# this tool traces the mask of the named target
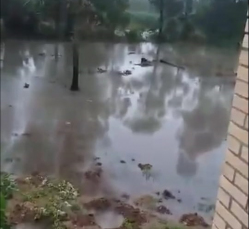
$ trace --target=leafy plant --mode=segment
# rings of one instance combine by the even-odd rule
[[[11,198],[13,193],[13,191],[17,189],[16,185],[14,181],[9,174],[1,172],[1,178],[0,176],[1,182],[0,187],[1,193],[6,200]]]

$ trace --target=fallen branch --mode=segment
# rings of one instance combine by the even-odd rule
[[[162,63],[175,67],[180,69],[184,69],[184,67],[182,66],[176,65],[167,61],[166,61],[162,59],[161,58],[159,62]]]

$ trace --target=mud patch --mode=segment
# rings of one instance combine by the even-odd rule
[[[95,199],[89,202],[84,204],[84,206],[85,208],[90,210],[92,209],[98,211],[104,211],[109,210],[112,206],[112,202],[109,200],[105,198],[98,198],[100,199]]]
[[[181,219],[180,217],[180,222],[187,226],[198,226],[207,227],[209,226],[205,221],[203,218],[203,217],[200,216],[196,213],[189,213],[191,214],[186,214],[182,215]]]
[[[115,211],[119,214],[121,215],[130,222],[138,226],[142,225],[142,224],[147,222],[147,219],[145,213],[141,212],[141,210],[132,206],[131,205],[120,202],[120,204],[119,202],[115,208]],[[134,227],[137,228],[139,227]]]

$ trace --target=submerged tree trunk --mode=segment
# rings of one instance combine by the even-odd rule
[[[75,36],[73,39],[72,47],[73,55],[73,75],[71,89],[73,91],[78,91],[79,89],[79,55],[78,42]]]
[[[159,39],[161,42],[163,35],[164,19],[164,0],[160,0],[160,11],[159,26],[159,35],[158,33],[159,37]]]

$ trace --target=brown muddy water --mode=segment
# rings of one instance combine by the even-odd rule
[[[159,48],[154,45],[144,43],[136,45],[93,43],[82,43],[80,50],[80,92],[69,92],[72,73],[72,57],[70,44],[60,44],[59,49],[61,55],[57,61],[53,56],[55,45],[51,43],[8,41],[2,49],[1,56],[1,169],[18,175],[38,171],[59,177],[66,178],[90,196],[105,196],[118,198],[124,194],[129,195],[132,200],[144,195],[157,196],[156,192],[161,192],[166,189],[172,192],[178,200],[163,200],[163,204],[173,213],[173,217],[177,219],[184,213],[199,212],[210,224],[217,192],[219,177],[226,147],[226,136],[234,85],[232,77],[217,77],[221,71],[228,75],[236,64],[236,56],[233,52],[185,46],[163,46]],[[135,65],[143,57],[153,59],[159,56],[187,67],[183,72],[164,64],[156,64],[151,67],[142,67]],[[86,180],[84,173],[97,167],[102,167],[101,177],[97,180]],[[150,169],[142,171],[138,166],[139,163],[152,165]],[[122,76],[116,72],[130,69],[133,74]],[[98,66],[107,72],[101,73],[97,72]],[[107,214],[98,217],[113,217]],[[29,88],[24,88],[25,83],[29,84]]]

